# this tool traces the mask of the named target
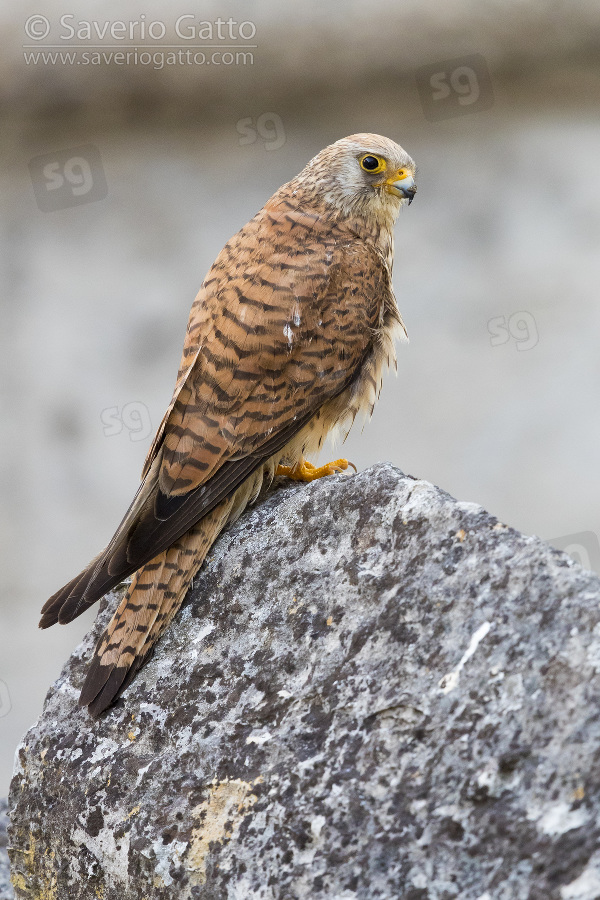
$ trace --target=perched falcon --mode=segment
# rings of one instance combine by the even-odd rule
[[[371,412],[380,389],[383,369],[395,360],[393,338],[405,331],[392,289],[393,227],[401,206],[415,196],[415,163],[399,145],[377,134],[354,134],[323,149],[297,176],[279,189],[256,215],[225,245],[208,273],[193,304],[174,393],[145,462],[140,487],[110,543],[77,577],[51,597],[43,607],[40,627],[70,622],[109,590],[135,572],[132,582],[97,646],[79,701],[96,716],[112,704],[131,680],[179,608],[192,579],[221,530],[238,517],[277,473],[306,482],[348,467],[345,459],[317,468],[306,461],[335,426],[348,429],[359,411]]]

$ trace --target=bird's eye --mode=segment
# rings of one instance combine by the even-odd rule
[[[360,165],[362,169],[370,173],[376,173],[384,170],[386,166],[385,160],[384,159],[369,154],[364,156],[360,160]]]

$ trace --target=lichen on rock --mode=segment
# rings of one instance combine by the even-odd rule
[[[8,841],[7,836],[8,819],[7,812],[7,801],[4,799],[0,799],[0,900],[13,900],[14,895],[10,879],[9,862],[7,850],[7,845]]]
[[[390,465],[379,465],[357,476],[328,478],[308,485],[285,485],[272,492],[219,539],[178,615],[147,664],[112,710],[95,722],[76,703],[92,647],[119,600],[118,593],[105,598],[93,631],[75,652],[48,695],[41,717],[22,741],[11,789],[10,851],[16,897],[121,900],[222,900],[451,900],[593,900],[600,895],[599,721],[600,667],[600,581],[563,554],[500,523],[476,504],[458,502],[431,484],[406,476]]]

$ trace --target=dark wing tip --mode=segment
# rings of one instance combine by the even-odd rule
[[[52,626],[58,622],[58,614],[53,612],[49,612],[43,615],[42,615],[38,623],[38,627],[41,629],[46,629]]]
[[[63,606],[66,602],[75,592],[78,586],[88,572],[88,568],[78,575],[56,592],[46,601],[41,610],[41,615],[39,627],[43,629],[50,627],[55,624],[62,621],[61,613]]]
[[[133,570],[118,571],[115,575],[107,572],[107,565],[98,566],[97,557],[86,569],[48,599],[42,608],[39,627],[45,629],[57,623],[62,624],[70,623],[129,575]]]
[[[103,595],[94,593],[89,599],[83,599],[82,594],[80,591],[68,597],[61,607],[58,613],[58,624],[67,624],[75,619]]]

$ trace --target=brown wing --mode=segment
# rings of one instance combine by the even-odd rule
[[[264,461],[285,446],[327,400],[344,390],[360,372],[361,364],[371,348],[381,309],[390,294],[389,272],[377,250],[337,224],[295,211],[286,201],[268,205],[224,247],[209,273],[193,305],[175,394],[146,461],[144,483],[106,551],[79,577],[47,602],[41,625],[71,620],[113,586],[164,550],[229,495]]]

